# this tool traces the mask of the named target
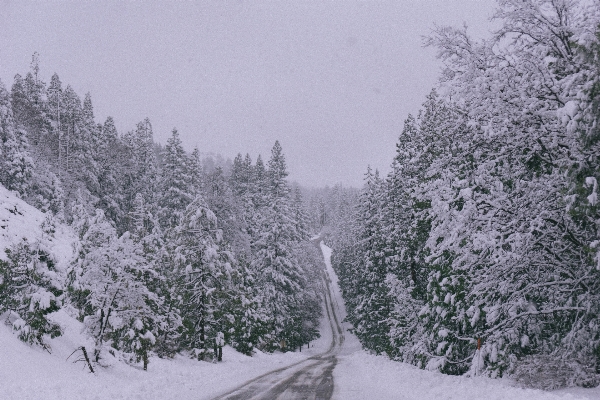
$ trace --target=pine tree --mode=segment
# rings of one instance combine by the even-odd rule
[[[147,288],[159,298],[153,305],[152,313],[160,317],[156,323],[155,349],[159,357],[171,357],[176,353],[180,345],[181,330],[182,326],[180,304],[178,300],[177,282],[180,275],[175,271],[170,251],[173,252],[166,240],[172,238],[166,238],[160,229],[160,225],[157,219],[149,212],[142,195],[138,194],[135,199],[133,209],[130,215],[132,230],[131,235],[135,243],[141,246],[144,263],[149,266],[149,270],[153,274],[146,274],[144,280]],[[138,340],[140,346],[149,344],[142,342]]]
[[[176,246],[174,252],[175,260],[180,276],[178,292],[181,297],[181,308],[183,320],[183,328],[182,343],[185,348],[191,351],[194,356],[201,360],[206,358],[218,332],[223,332],[230,315],[227,304],[230,300],[228,294],[231,284],[233,269],[231,265],[233,258],[232,254],[220,248],[222,233],[217,227],[218,222],[214,213],[210,210],[202,197],[198,196],[195,200],[186,207],[185,214],[177,227]]]
[[[101,128],[98,129],[98,139],[96,142],[94,156],[98,172],[97,176],[98,190],[96,195],[98,196],[97,206],[104,211],[107,217],[118,225],[124,218],[122,207],[123,201],[123,189],[119,181],[123,174],[123,169],[128,167],[128,163],[124,156],[124,150],[119,140],[118,134],[112,117],[108,117]]]
[[[158,215],[159,200],[158,197],[158,175],[156,157],[154,149],[153,134],[152,125],[147,117],[145,120],[138,123],[135,131],[129,132],[124,135],[123,140],[125,147],[126,158],[132,161],[123,171],[122,179],[123,201],[122,210],[125,215],[129,215],[133,207],[134,201],[138,193],[142,195],[145,203],[153,215]],[[119,230],[126,231],[130,229],[129,225],[129,221],[123,221],[123,225],[119,226]]]
[[[190,177],[189,188],[188,190],[194,197],[201,193],[203,186],[203,169],[199,151],[196,146],[190,155],[189,154],[188,167]]]
[[[42,242],[30,243],[25,238],[21,242],[5,250],[8,257],[7,261],[0,260],[0,313],[9,312],[7,319],[18,333],[20,339],[28,343],[38,345],[45,349],[51,350],[45,339],[47,335],[54,338],[62,334],[60,326],[48,319],[48,314],[58,310],[61,305],[60,296],[62,292],[62,288],[56,278],[55,259]]]
[[[27,138],[24,131],[16,126],[13,117],[11,104],[9,94],[0,80],[0,153],[2,156],[0,163],[0,183],[8,189],[18,192],[21,196],[25,196],[30,187],[34,168],[33,161],[29,155]]]
[[[167,228],[171,228],[177,225],[187,206],[192,200],[192,193],[190,193],[190,184],[192,180],[188,166],[187,158],[180,139],[177,130],[173,128],[172,135],[168,140],[163,157],[163,164],[161,172],[161,195],[160,204],[161,208],[160,219],[161,225]]]
[[[266,338],[268,348],[273,349],[274,344],[287,337],[293,328],[292,320],[294,311],[299,304],[302,287],[302,275],[293,251],[298,237],[291,207],[290,190],[286,179],[287,173],[285,158],[280,145],[277,141],[272,150],[271,157],[268,164],[267,179],[268,184],[265,199],[260,203],[265,204],[263,222],[260,228],[258,239],[252,244],[254,256],[252,266],[257,275],[257,284],[260,288],[262,296],[261,302],[267,311],[270,321],[270,333]]]

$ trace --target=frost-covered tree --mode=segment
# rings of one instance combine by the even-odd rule
[[[187,206],[192,200],[192,192],[190,185],[192,179],[188,165],[188,159],[183,148],[177,129],[173,129],[172,136],[168,139],[163,156],[163,163],[161,171],[160,222],[166,228],[170,228],[177,225]]]
[[[25,239],[6,250],[7,260],[0,260],[0,314],[7,312],[6,319],[18,333],[19,338],[25,342],[41,346],[45,349],[51,350],[45,339],[46,334],[52,338],[60,336],[62,332],[60,326],[49,319],[48,314],[58,310],[61,305],[61,297],[63,290],[63,286],[55,267],[56,260],[42,242],[30,243]]]
[[[160,322],[161,315],[155,313],[157,304],[161,301],[157,295],[147,288],[145,277],[156,273],[145,263],[141,249],[128,232],[119,237],[115,229],[106,218],[101,210],[97,210],[94,216],[86,218],[86,212],[78,208],[76,221],[81,243],[78,254],[70,272],[70,293],[75,305],[80,309],[86,332],[95,340],[94,359],[97,363],[110,348],[119,349],[144,359],[145,367],[147,362],[148,343],[154,344],[156,330]]]
[[[130,160],[130,164],[124,170],[121,178],[123,191],[123,201],[122,210],[125,215],[129,215],[130,211],[132,210],[135,199],[138,193],[142,195],[145,203],[153,215],[158,215],[159,198],[158,183],[159,183],[156,156],[154,146],[152,125],[147,117],[145,120],[138,123],[135,130],[127,133],[123,137],[123,142],[126,148],[125,151],[126,157]],[[124,221],[119,228],[122,230],[129,230],[128,221]]]
[[[24,130],[18,127],[13,117],[13,111],[9,94],[0,80],[0,153],[2,157],[0,160],[0,183],[8,189],[18,192],[21,196],[25,196],[31,185],[34,166],[33,161],[29,154],[29,148],[27,138]]]
[[[195,200],[187,206],[184,215],[176,229],[174,260],[179,272],[178,292],[181,297],[181,308],[183,323],[182,345],[200,360],[205,359],[217,333],[224,331],[230,317],[229,306],[233,270],[232,266],[233,255],[220,247],[222,232],[218,227],[217,217],[208,207],[203,197],[197,196]]]
[[[97,169],[97,207],[103,210],[108,218],[117,224],[122,221],[124,217],[122,208],[123,200],[123,189],[120,180],[123,174],[123,169],[128,167],[128,162],[124,156],[124,147],[120,142],[116,128],[112,117],[108,117],[102,126],[97,129],[97,136],[96,143],[94,147],[94,157]]]
[[[190,155],[189,154],[188,161],[188,165],[189,175],[190,179],[188,183],[190,192],[194,199],[196,195],[200,194],[203,186],[203,171],[202,162],[199,151],[196,146]]]
[[[287,335],[293,328],[292,320],[295,308],[299,306],[302,289],[302,273],[294,252],[294,248],[299,239],[294,218],[294,213],[291,206],[290,189],[286,178],[288,174],[284,156],[280,145],[277,141],[273,148],[266,176],[267,187],[265,192],[261,192],[265,198],[259,203],[265,206],[261,210],[262,218],[257,237],[252,244],[252,249],[254,254],[252,265],[257,277],[257,285],[260,289],[261,302],[267,313],[270,325],[270,334],[266,337],[267,347],[272,347]]]

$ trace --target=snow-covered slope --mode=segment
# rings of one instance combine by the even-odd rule
[[[105,368],[98,367],[92,375],[82,362],[73,362],[81,357],[81,352],[72,352],[82,346],[92,349],[93,344],[82,332],[83,325],[70,315],[70,310],[67,306],[57,312],[50,314],[50,318],[61,326],[63,334],[55,339],[46,338],[52,352],[30,346],[20,341],[14,331],[0,319],[0,399],[42,399],[46,400],[95,399],[209,399],[265,372],[291,364],[323,351],[329,344],[331,336],[325,337],[312,344],[311,349],[298,353],[257,354],[253,357],[248,357],[227,346],[223,349],[223,362],[216,364],[201,362],[182,356],[169,360],[151,357],[147,372],[139,366],[107,361],[110,366]],[[57,260],[57,270],[64,275],[73,257],[73,245],[78,240],[72,229],[55,221],[52,234],[45,234],[42,226],[46,219],[46,215],[23,201],[0,185],[0,258],[7,259],[4,249],[25,239],[32,243],[43,239],[45,248],[51,251]]]
[[[21,200],[11,192],[7,190],[4,186],[0,185],[0,259],[5,260],[7,259],[4,249],[5,249],[25,238],[31,243],[42,239],[42,227],[47,217],[47,215]],[[73,249],[72,244],[76,241],[76,237],[73,231],[67,226],[56,222],[54,229],[55,232],[51,235],[46,235],[46,245],[50,251],[54,253],[57,258],[58,263],[57,268],[63,271],[72,259],[73,255]]]

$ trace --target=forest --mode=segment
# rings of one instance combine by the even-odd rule
[[[513,376],[523,383],[548,389],[568,385],[597,386],[600,369],[600,274],[598,184],[600,165],[600,10],[597,3],[568,1],[515,1],[501,0],[495,17],[502,25],[491,39],[476,41],[463,28],[437,28],[426,43],[436,49],[444,65],[439,84],[429,95],[416,116],[407,116],[387,177],[368,168],[361,193],[332,203],[330,233],[334,267],[339,275],[350,322],[365,348],[423,368],[459,375]],[[342,201],[350,201],[355,207],[345,207]]]
[[[317,338],[321,307],[321,255],[310,240],[309,225],[300,189],[289,184],[283,149],[277,141],[265,166],[260,154],[254,163],[249,155],[238,155],[232,163],[184,150],[176,128],[164,147],[154,142],[151,122],[147,117],[131,131],[119,134],[111,117],[102,123],[96,122],[90,94],[82,99],[54,73],[48,85],[40,77],[39,55],[35,53],[26,76],[16,75],[10,92],[0,82],[0,183],[46,214],[43,230],[50,236],[57,222],[70,224],[78,235],[77,254],[64,281],[57,277],[53,257],[42,244],[23,241],[7,250],[8,261],[0,261],[0,314],[10,311],[9,318],[23,341],[45,347],[44,337],[60,335],[60,328],[47,319],[47,315],[65,306],[75,313],[95,342],[91,361],[100,362],[104,352],[118,353],[126,360],[143,360],[146,369],[150,351],[166,358],[182,351],[202,361],[217,358],[217,345],[229,344],[246,355],[254,351],[295,350]]]
[[[149,352],[165,358],[181,352],[199,360],[214,360],[220,338],[240,352],[296,350],[316,339],[322,312],[322,257],[310,238],[317,234],[329,244],[352,329],[365,349],[417,367],[453,375],[500,377],[511,376],[524,385],[548,389],[566,386],[597,386],[600,382],[600,211],[598,200],[600,157],[600,10],[596,1],[499,0],[494,20],[500,26],[490,38],[474,40],[465,28],[437,27],[424,44],[435,49],[443,65],[439,80],[415,116],[407,116],[388,175],[368,167],[362,188],[332,187],[306,190],[290,183],[281,143],[275,142],[268,160],[239,153],[232,162],[208,160],[198,148],[187,153],[175,128],[165,146],[156,143],[148,117],[129,132],[118,132],[112,118],[96,122],[90,93],[82,98],[55,73],[48,84],[41,79],[39,56],[34,53],[29,73],[15,76],[10,91],[0,82],[0,184],[47,214],[43,229],[50,236],[57,221],[71,225],[79,237],[77,253],[65,280],[57,279],[52,257],[41,243],[22,242],[7,250],[8,261],[0,261],[0,314],[8,311],[22,341],[45,347],[44,336],[60,335],[60,330],[46,315],[63,307],[76,315],[96,344],[90,357],[98,363],[106,352],[147,364]]]

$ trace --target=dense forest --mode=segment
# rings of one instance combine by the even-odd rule
[[[310,236],[318,233],[333,249],[332,264],[338,275],[352,329],[364,348],[422,368],[455,375],[511,376],[523,384],[547,389],[570,385],[597,386],[600,382],[600,209],[597,201],[600,169],[600,8],[595,0],[498,0],[497,31],[488,39],[474,40],[464,28],[437,27],[425,44],[436,49],[443,65],[441,77],[416,116],[407,116],[387,176],[368,168],[363,188],[302,189],[290,183],[282,146],[276,141],[268,161],[240,154],[231,162],[204,158],[199,149],[186,152],[175,128],[164,147],[154,142],[152,125],[147,117],[129,132],[117,132],[113,118],[97,123],[89,93],[82,99],[54,73],[48,84],[42,80],[37,52],[25,77],[16,75],[10,91],[0,81],[0,183],[46,214],[44,233],[51,236],[56,223],[69,224],[78,236],[76,255],[64,279],[58,279],[53,258],[42,243],[23,242],[7,250],[8,261],[0,261],[0,314],[8,312],[23,341],[45,347],[44,337],[62,333],[46,315],[63,307],[76,316],[96,343],[90,358],[99,364],[106,352],[147,364],[149,352],[166,358],[182,352],[200,360],[214,360],[217,344],[227,343],[241,352],[294,350],[317,338],[322,309],[321,257]]]
[[[9,262],[0,260],[0,314],[7,312],[22,340],[45,347],[44,335],[60,336],[60,328],[46,317],[63,306],[74,312],[96,344],[91,361],[100,362],[105,351],[147,364],[149,351],[165,358],[181,351],[199,359],[213,360],[217,344],[227,343],[247,355],[254,351],[293,350],[317,338],[321,307],[321,256],[309,239],[309,221],[299,188],[288,183],[284,152],[277,141],[266,165],[259,155],[254,163],[249,155],[238,155],[232,163],[203,157],[197,148],[191,153],[186,152],[175,128],[164,147],[154,142],[150,119],[139,122],[134,130],[119,134],[111,117],[99,125],[95,120],[91,96],[85,94],[83,102],[70,86],[65,87],[56,73],[47,85],[40,76],[40,64],[36,53],[26,76],[16,75],[10,93],[0,82],[0,183],[48,215],[43,230],[50,236],[57,221],[71,225],[79,237],[77,255],[63,281],[56,273],[54,256],[40,243],[23,242],[7,250]]]
[[[368,169],[360,196],[331,197],[329,238],[333,248],[333,262],[340,279],[350,320],[364,347],[414,365],[451,374],[483,374],[494,377],[511,374],[522,382],[548,388],[571,384],[596,385],[600,371],[600,275],[598,185],[600,166],[600,8],[594,2],[501,0],[496,18],[502,25],[491,39],[476,41],[469,37],[465,29],[438,28],[426,43],[436,48],[444,66],[438,87],[430,93],[416,117],[408,115],[387,177]],[[350,208],[343,203],[349,200],[355,205]]]

